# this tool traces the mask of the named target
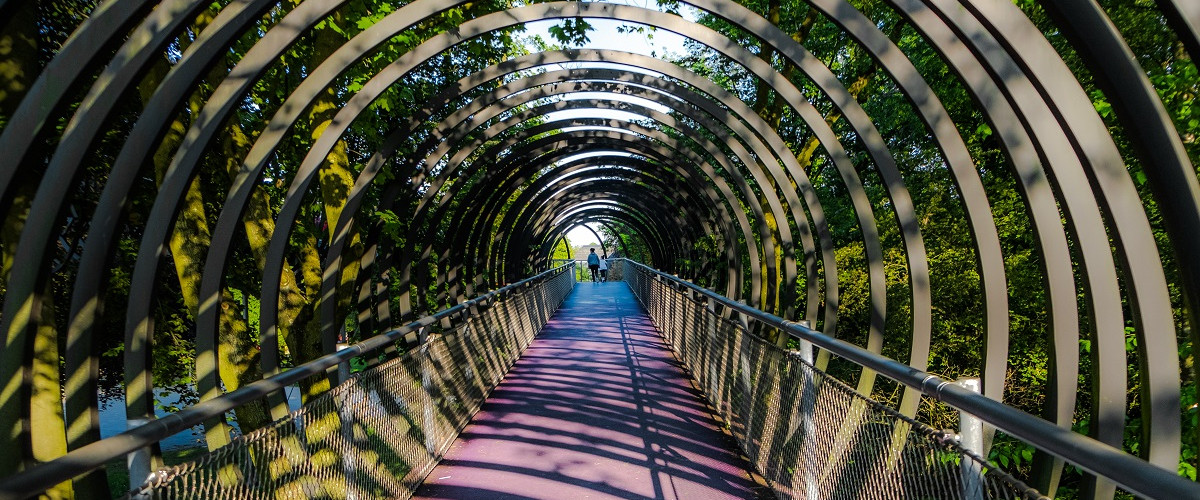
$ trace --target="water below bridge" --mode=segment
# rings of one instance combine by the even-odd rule
[[[495,391],[415,495],[418,499],[724,499],[769,498],[771,494],[752,479],[749,465],[722,428],[625,282],[580,283]]]

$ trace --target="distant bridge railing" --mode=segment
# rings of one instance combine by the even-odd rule
[[[967,449],[954,433],[930,428],[860,394],[811,365],[814,345],[958,409],[965,419],[973,417],[1098,476],[1110,479],[1127,491],[1143,497],[1165,499],[1200,498],[1200,485],[1087,437],[1062,428],[930,374],[733,300],[627,259],[611,259],[613,279],[625,279],[691,373],[750,460],[782,499],[1004,498],[1046,498],[1038,492]],[[765,339],[772,331],[798,341],[799,349],[787,350]]]
[[[135,483],[131,498],[217,499],[408,498],[570,292],[576,281],[572,264],[567,264],[421,319],[238,390],[95,443],[0,481],[0,500],[26,498],[211,419],[313,376],[322,376],[355,358],[379,363],[352,376],[281,420],[239,437],[229,444],[188,463],[154,472],[140,487]],[[380,362],[386,350],[414,336],[417,346],[402,354]]]

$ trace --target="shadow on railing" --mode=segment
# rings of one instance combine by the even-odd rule
[[[1040,493],[982,458],[981,420],[1007,434],[1115,483],[1138,496],[1162,499],[1200,498],[1200,485],[1118,450],[990,399],[962,386],[727,298],[703,288],[626,259],[613,259],[613,277],[626,280],[657,326],[689,369],[752,463],[782,498],[814,499],[837,498],[1045,498]],[[814,345],[958,409],[964,422],[976,421],[971,436],[933,429],[864,396],[812,366]],[[782,333],[800,347],[795,350],[783,349],[765,339],[772,332]]]
[[[352,358],[376,365],[353,375],[283,419],[237,438],[231,443],[188,463],[154,472],[147,481],[129,495],[134,498],[263,499],[298,498],[407,498],[421,481],[573,288],[576,278],[570,263],[427,317],[238,390],[95,443],[0,482],[0,499],[26,498],[191,427],[315,375],[322,375],[340,367],[345,373]],[[415,348],[385,361],[385,351],[414,334],[419,340]],[[436,324],[442,326],[436,334],[429,329]]]

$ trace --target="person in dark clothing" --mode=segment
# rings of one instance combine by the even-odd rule
[[[591,275],[591,280],[596,283],[598,279],[598,272],[600,265],[600,261],[599,257],[595,252],[595,248],[591,248],[589,254],[587,258],[588,265]]]

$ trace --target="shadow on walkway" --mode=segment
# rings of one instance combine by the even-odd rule
[[[580,283],[483,407],[414,496],[420,499],[741,499],[770,498],[770,494],[747,477],[748,464],[735,450],[732,440],[722,433],[670,351],[624,282]]]

